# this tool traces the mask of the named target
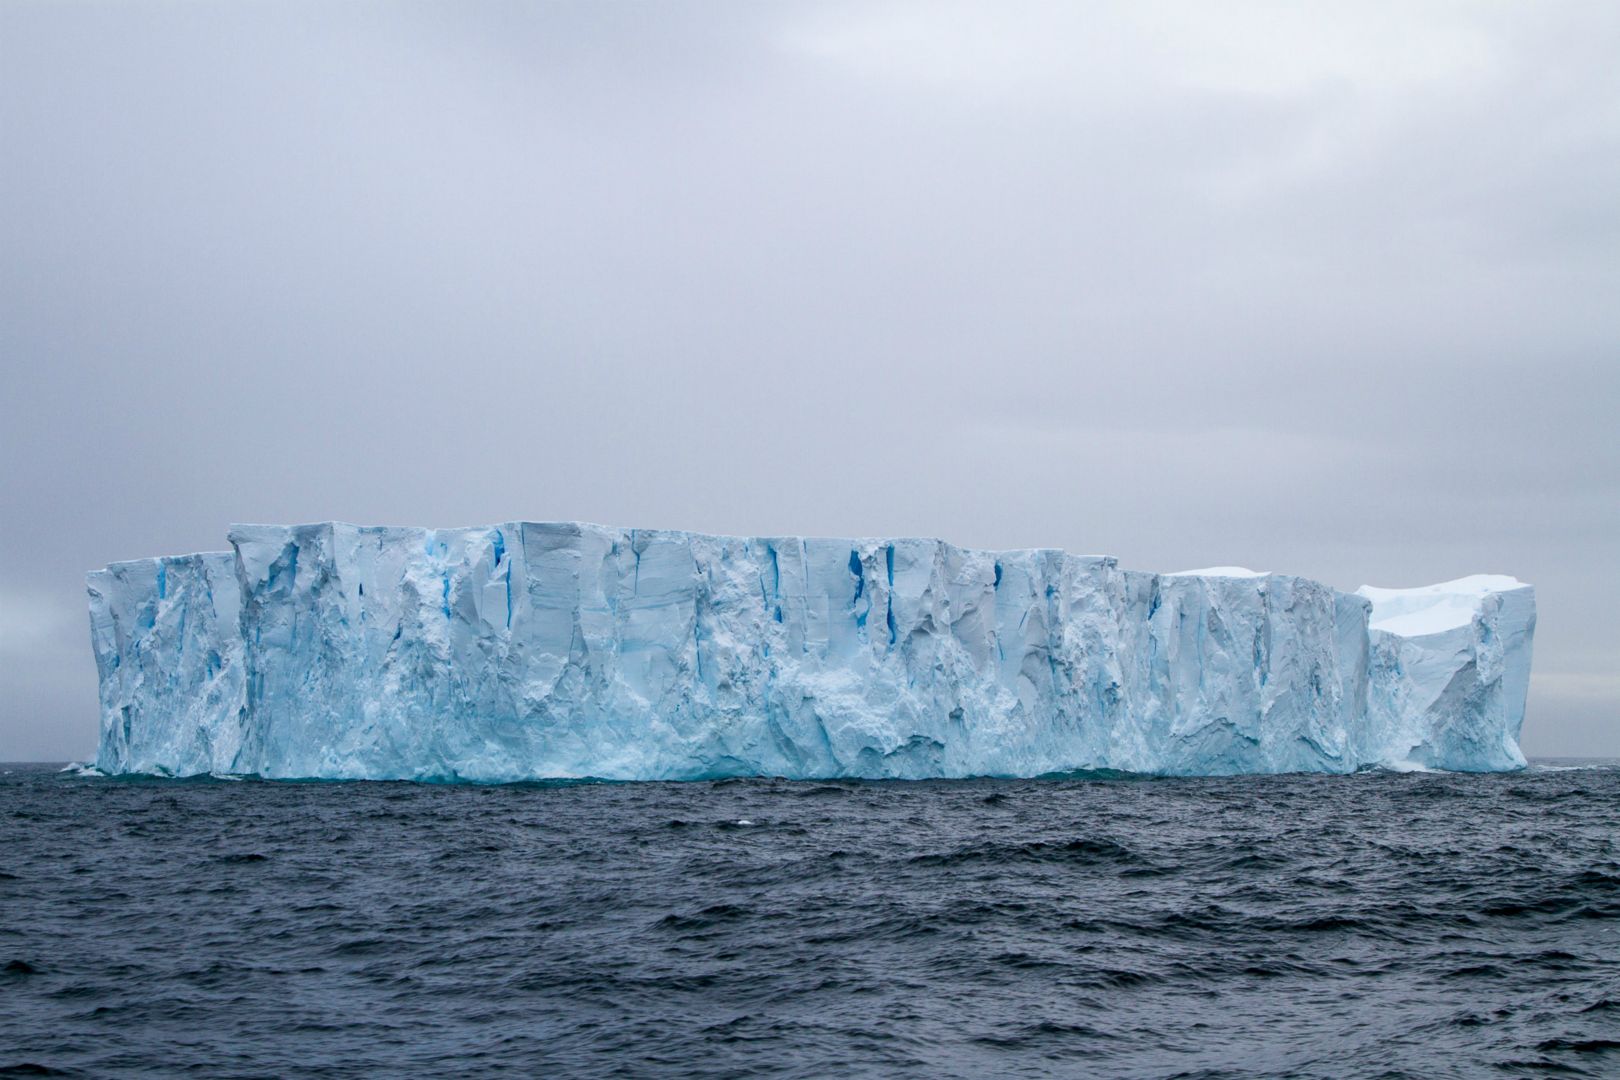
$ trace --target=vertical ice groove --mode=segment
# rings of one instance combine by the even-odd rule
[[[1492,770],[1517,768],[1535,617],[1533,589],[1508,578],[1482,576],[1416,590],[1366,589],[1347,595],[1307,579],[1224,568],[1168,575],[1121,570],[1115,561],[1042,549],[981,553],[934,540],[741,538],[558,522],[510,522],[490,527],[436,530],[325,524],[233,526],[230,551],[114,564],[86,579],[103,717],[98,765],[109,773],[251,773],[265,776],[497,781],[573,776],[643,779],[749,774],[897,777],[1042,774],[1095,768],[1176,774],[1350,770],[1370,766]],[[887,641],[868,639],[868,612],[882,605]]]

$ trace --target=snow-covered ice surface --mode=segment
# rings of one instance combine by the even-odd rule
[[[1472,578],[1427,590],[1366,590],[1351,596],[1304,578],[1225,567],[1163,575],[1119,569],[1115,560],[1046,549],[982,552],[927,539],[743,538],[565,523],[519,523],[441,530],[332,524],[233,527],[230,552],[120,563],[90,576],[92,635],[101,679],[102,735],[96,766],[104,772],[499,781],[551,778],[670,779],[744,775],[898,777],[1028,776],[1087,770],[1182,774],[1352,770],[1370,766],[1483,770],[1516,768],[1534,620],[1533,590],[1508,578]]]
[[[1373,629],[1410,637],[1437,633],[1470,625],[1486,596],[1530,587],[1507,575],[1474,575],[1452,581],[1428,586],[1400,589],[1363,586],[1356,592],[1374,604],[1369,625]]]
[[[1228,566],[1221,566],[1192,570],[1171,572],[1163,575],[1167,577],[1179,577],[1188,576],[1211,577],[1252,578],[1266,576],[1268,571],[1255,571],[1244,567]]]

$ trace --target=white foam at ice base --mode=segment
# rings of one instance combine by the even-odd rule
[[[1512,576],[1479,574],[1433,585],[1409,588],[1384,588],[1363,585],[1356,593],[1373,604],[1368,628],[1408,637],[1423,636],[1468,626],[1479,610],[1481,600],[1488,595],[1529,587]]]
[[[1200,577],[1223,578],[1255,578],[1269,576],[1270,571],[1258,571],[1236,566],[1218,566],[1199,569],[1170,572],[1162,575],[1166,577]]]

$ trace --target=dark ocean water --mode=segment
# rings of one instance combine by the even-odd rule
[[[64,1075],[353,1076],[884,1076],[1309,1077],[1620,1076],[1620,769],[1610,766],[1486,776],[1430,775],[874,783],[751,781],[498,787],[110,780],[0,765],[0,1075],[33,1066]]]

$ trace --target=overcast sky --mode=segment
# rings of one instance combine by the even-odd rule
[[[977,547],[1059,546],[1151,570],[1234,564],[1315,576],[1338,587],[1417,585],[1477,572],[1509,573],[1536,584],[1540,616],[1524,746],[1530,754],[1620,755],[1620,11],[1616,3],[631,4],[3,3],[0,23],[0,760],[90,757],[98,721],[82,574],[112,560],[223,547],[228,522],[339,520],[443,526],[529,517],[751,534],[930,535]]]

